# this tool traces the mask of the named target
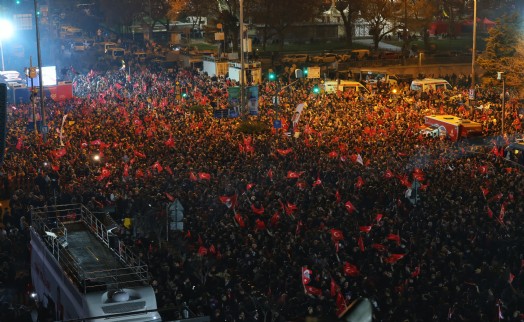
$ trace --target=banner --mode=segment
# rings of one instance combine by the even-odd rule
[[[293,128],[295,128],[298,124],[299,121],[304,107],[307,106],[306,103],[299,103],[301,104],[297,104],[295,111],[295,112],[292,118]]]
[[[228,102],[230,107],[236,109],[237,111],[240,105],[240,88],[239,86],[235,86],[233,87],[228,87],[227,92],[228,90]]]
[[[251,87],[247,87],[247,95],[248,101],[247,101],[249,109],[249,114],[252,115],[258,115],[258,99],[259,95],[258,90],[258,86],[249,86]]]
[[[175,200],[175,201],[167,205],[168,218],[170,219],[169,226],[169,227],[171,231],[175,230],[182,231],[184,230],[184,208],[178,199]]]

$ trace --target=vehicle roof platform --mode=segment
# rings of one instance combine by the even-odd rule
[[[84,205],[62,205],[45,208],[37,208],[32,210],[32,223],[31,227],[32,239],[38,236],[41,243],[37,243],[36,246],[45,246],[57,261],[64,272],[71,278],[82,293],[104,290],[104,291],[120,289],[124,287],[133,287],[147,285],[149,277],[146,265],[123,244],[111,231],[116,225],[107,214],[93,214]]]

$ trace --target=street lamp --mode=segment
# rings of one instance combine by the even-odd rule
[[[241,66],[240,85],[240,110],[242,114],[245,112],[244,109],[244,100],[245,102],[244,95],[244,75],[245,71],[244,60],[244,20],[243,22],[244,17],[243,0],[240,0],[239,3],[240,4],[239,9],[240,10],[239,14],[240,24],[239,23],[240,31],[240,62]]]
[[[503,137],[504,133],[504,129],[505,109],[505,100],[506,96],[505,89],[505,81],[504,72],[497,72],[497,78],[498,80],[502,80],[502,107],[501,126],[501,134]]]
[[[475,90],[475,69],[476,49],[476,43],[477,23],[477,0],[473,0],[474,2],[474,7],[473,28],[473,38],[472,51],[471,72],[471,78],[472,76],[471,84],[471,88]]]
[[[2,41],[7,39],[11,37],[13,33],[13,26],[9,21],[5,20],[0,20],[0,31],[1,29],[0,36],[0,49],[1,55],[2,71],[5,71],[4,56],[3,47],[3,43]]]

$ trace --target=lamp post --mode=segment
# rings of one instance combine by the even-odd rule
[[[476,49],[476,41],[477,35],[476,37],[477,25],[477,0],[473,0],[474,2],[474,6],[473,27],[473,38],[472,51],[471,72],[471,79],[472,77],[471,84],[471,88],[475,90],[475,69]]]
[[[244,60],[244,20],[243,22],[244,17],[243,8],[243,0],[239,1],[240,6],[239,11],[240,9],[240,15],[239,13],[240,21],[240,61],[241,66],[240,83],[240,109],[241,113],[244,113],[244,75],[245,71]]]
[[[0,20],[0,31],[1,29],[0,36],[0,49],[1,55],[2,71],[5,71],[4,57],[3,46],[3,40],[10,38],[13,32],[13,27],[11,23],[9,21],[5,20]]]
[[[45,115],[44,102],[43,78],[42,75],[42,64],[41,53],[40,38],[39,23],[37,5],[37,0],[33,0],[34,4],[35,28],[36,30],[37,52],[37,56],[39,84],[40,109],[41,117],[41,122],[42,132],[44,140],[45,140],[47,132],[46,119]]]
[[[501,125],[501,134],[503,137],[504,133],[504,129],[505,111],[505,95],[506,97],[505,90],[505,81],[504,72],[497,72],[497,78],[498,80],[502,80],[502,106]]]

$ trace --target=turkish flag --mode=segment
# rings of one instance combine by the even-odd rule
[[[508,279],[508,283],[510,283],[510,285],[513,281],[515,277],[515,275],[510,272],[509,275]]]
[[[345,263],[344,261],[343,270],[345,275],[352,276],[352,277],[357,276],[359,275],[359,271],[357,267],[354,265],[346,261]]]
[[[341,292],[337,292],[336,297],[336,313],[338,318],[341,319],[341,318],[344,314],[347,308],[346,302],[344,297]]]
[[[89,143],[92,145],[101,145],[102,143],[103,142],[99,139],[95,140],[94,140]]]
[[[195,174],[193,173],[195,172],[190,172],[189,177],[190,181],[196,181],[198,180]]]
[[[263,220],[257,219],[256,218],[255,225],[255,230],[260,231],[265,230],[266,228],[265,222]]]
[[[172,170],[168,164],[167,166],[166,164],[165,169],[170,175],[173,175],[174,174]]]
[[[135,177],[137,178],[144,177],[144,174],[142,170],[141,169],[137,169],[136,174],[135,172]]]
[[[377,243],[375,243],[370,246],[380,252],[382,252],[386,250],[386,247],[384,245]]]
[[[163,171],[163,167],[160,165],[159,161],[156,161],[152,166],[152,168],[157,170],[160,174]]]
[[[100,181],[110,176],[111,173],[110,172],[107,168],[103,167],[101,170],[101,174],[100,175],[97,179]]]
[[[387,169],[384,175],[385,178],[390,179],[395,177],[394,173],[391,170]]]
[[[406,255],[404,254],[393,254],[384,260],[386,261],[384,262],[388,263],[393,264],[397,262],[397,261],[401,259]]]
[[[331,229],[330,231],[332,240],[336,242],[344,239],[344,236],[342,231],[337,229]]]
[[[270,179],[271,181],[273,177],[273,173],[272,169],[269,169],[267,173],[267,174]]]
[[[389,234],[387,237],[388,240],[394,241],[398,244],[400,244],[401,239],[399,235],[395,234]]]
[[[424,181],[425,177],[425,176],[422,170],[418,168],[414,168],[416,169],[413,172],[413,178],[419,181]]]
[[[338,190],[336,190],[335,195],[337,204],[338,203],[342,202],[341,201],[341,196]]]
[[[336,283],[334,279],[332,278],[331,277],[330,288],[330,293],[331,297],[335,297],[336,295],[336,294],[340,288]]]
[[[322,182],[320,178],[321,177],[317,177],[317,178],[312,185],[314,187],[322,184]]]
[[[262,206],[259,208],[258,208],[253,204],[251,204],[251,208],[254,213],[258,215],[262,215],[264,212],[264,207]]]
[[[66,155],[67,152],[65,148],[63,148],[61,149],[52,151],[52,155],[56,158],[57,158],[57,159],[62,157]]]
[[[338,154],[336,151],[333,151],[329,153],[328,156],[330,158],[337,158]]]
[[[289,149],[277,149],[277,151],[280,155],[285,156],[287,155],[293,151],[292,148],[287,148]]]
[[[481,186],[480,188],[482,192],[484,198],[486,199],[487,194],[488,196],[489,190],[490,189]]]
[[[304,286],[305,290],[305,293],[310,295],[317,296],[321,296],[322,294],[322,290],[318,288],[314,287],[310,285],[306,285]]]
[[[168,147],[172,147],[170,148],[174,147],[175,143],[173,137],[171,136],[167,139],[169,140],[166,140],[164,144]]]
[[[359,236],[358,243],[359,249],[360,247],[361,252],[364,252],[365,248],[364,243],[362,236]]]
[[[375,219],[377,223],[379,223],[383,217],[383,214],[377,214]]]
[[[280,219],[280,216],[278,212],[277,213],[276,211],[270,219],[270,223],[272,227],[273,225],[273,227],[277,225]]]
[[[210,180],[211,178],[210,174],[202,172],[198,173],[198,175],[199,179],[204,180]]]
[[[175,199],[172,195],[167,192],[165,192],[165,194],[169,201],[173,202]]]
[[[142,158],[146,158],[146,155],[143,153],[139,151],[135,150],[133,152],[135,156]]]
[[[213,243],[209,248],[209,252],[212,254],[216,254],[216,249]]]
[[[208,253],[208,251],[206,247],[202,246],[200,246],[198,250],[198,255],[203,256],[207,255]]]
[[[368,233],[371,231],[372,227],[373,226],[360,226],[359,229],[361,232]]]
[[[303,173],[304,172],[300,172],[288,171],[287,176],[288,179],[296,179],[300,177]]]
[[[303,285],[307,285],[310,283],[312,274],[313,274],[312,270],[306,267],[302,267],[302,283]]]
[[[18,138],[17,144],[16,145],[16,149],[18,150],[22,150],[23,146],[23,140],[22,138]]]
[[[413,272],[411,273],[411,277],[414,278],[420,275],[421,269],[420,271],[420,266],[417,266]]]
[[[362,188],[363,184],[364,186],[364,181],[360,175],[357,179],[357,181],[355,185],[356,188],[358,189]]]
[[[493,211],[489,208],[491,207],[487,206],[487,213],[489,218],[493,218]]]
[[[234,218],[237,223],[241,228],[245,228],[245,223],[241,215],[237,213],[234,216]]]
[[[307,187],[307,183],[304,181],[297,181],[296,186],[302,191]]]
[[[345,207],[347,211],[351,214],[356,211],[357,211],[357,210],[353,204],[349,201],[348,200],[345,204]]]

